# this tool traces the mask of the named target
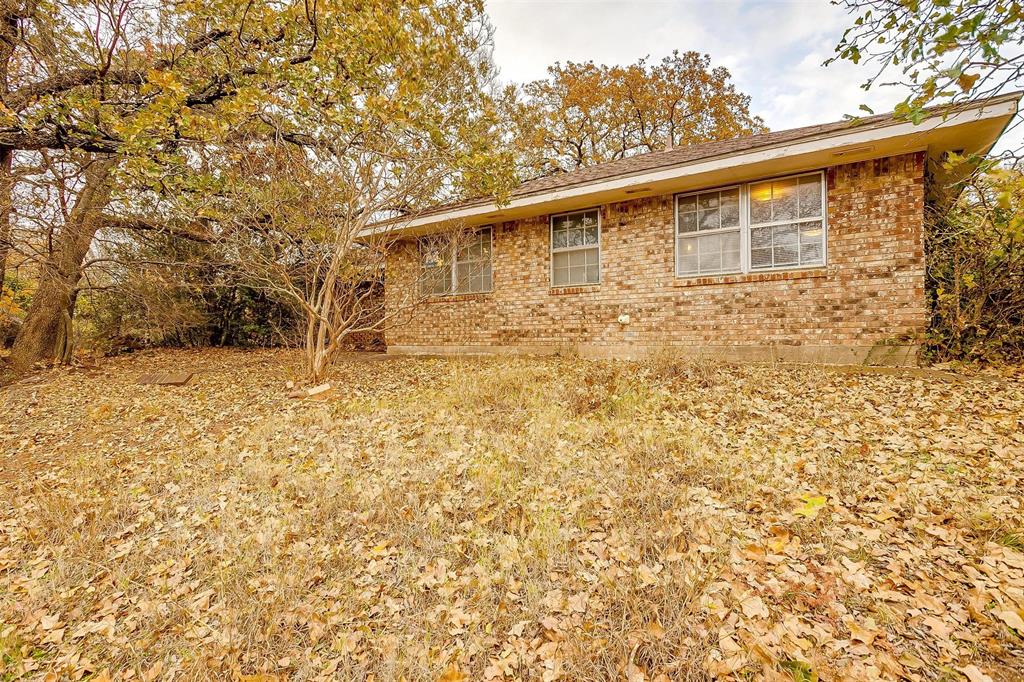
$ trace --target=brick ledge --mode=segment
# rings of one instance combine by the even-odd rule
[[[587,285],[583,285],[563,287],[550,287],[548,294],[554,296],[584,293],[595,292],[600,290],[601,284],[589,284]]]
[[[428,297],[422,301],[428,304],[474,301],[484,301],[490,299],[493,292],[484,292],[481,293],[454,294]]]
[[[672,287],[687,287],[770,281],[788,281],[802,279],[827,277],[828,269],[820,266],[819,268],[773,272],[759,272],[706,277],[684,278],[677,278],[672,282]]]

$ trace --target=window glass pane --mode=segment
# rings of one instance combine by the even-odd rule
[[[810,222],[800,224],[800,236],[801,242],[819,241],[820,242],[823,235],[822,225],[820,221]]]
[[[773,208],[772,221],[789,220],[797,217],[797,185],[798,181],[795,179],[780,180],[772,183],[772,202]]]
[[[823,261],[823,249],[820,241],[811,243],[802,243],[800,249],[800,259],[802,265],[808,265],[821,264]]]
[[[679,216],[679,233],[692,232],[697,231],[697,219],[698,217],[696,212],[689,212],[685,213],[681,212]]]
[[[437,267],[442,261],[440,250],[435,247],[423,246],[421,253],[421,263],[424,268],[430,268]]]
[[[454,287],[451,287],[449,266],[444,266],[444,270],[448,271],[449,288],[455,293],[473,293],[490,290],[491,246],[491,229],[487,228],[479,231],[466,239],[457,253],[455,263],[455,278]]]
[[[461,263],[456,266],[456,291],[461,293],[469,291],[471,287],[471,282],[475,269],[472,263]]]
[[[553,284],[557,286],[591,284],[599,282],[599,251],[596,247],[574,251],[553,254],[553,263],[554,269]]]
[[[680,213],[687,212],[692,212],[696,211],[696,204],[697,200],[696,197],[691,195],[692,196],[680,197],[678,200],[679,209]]]
[[[821,217],[822,191],[821,176],[807,176],[799,179],[799,188],[798,192],[799,198],[799,217],[803,218],[812,217]]]
[[[772,252],[771,248],[751,249],[751,268],[763,268],[772,266]]]
[[[585,262],[584,281],[587,283],[596,283],[600,280],[597,265],[599,257],[599,250],[596,248],[591,248],[584,252],[585,258]]]
[[[738,248],[735,250],[724,250],[722,254],[722,267],[723,271],[738,271],[740,268],[740,252]]]
[[[421,247],[421,267],[420,280],[421,292],[426,295],[442,295],[450,292],[451,286],[451,259],[444,257],[444,249],[438,244],[423,243]]]
[[[801,224],[800,239],[800,260],[801,264],[817,264],[823,262],[823,230],[820,222],[814,222]]]
[[[799,264],[798,226],[790,224],[777,226],[773,228],[773,256],[774,266],[789,265]]]
[[[717,208],[719,205],[719,192],[712,192],[709,193],[698,195],[698,206],[702,209],[708,209]]]
[[[722,260],[722,270],[738,270],[740,266],[740,234],[738,230],[734,232],[723,233],[721,236]]]
[[[598,210],[593,210],[582,214],[581,218],[583,226],[588,227],[596,227],[598,224]]]
[[[768,227],[763,228],[753,228],[750,230],[751,240],[751,249],[757,249],[770,248],[772,243],[772,228]]]
[[[584,239],[585,243],[589,245],[598,245],[598,229],[596,225],[592,227],[587,227],[585,230]]]
[[[798,225],[794,224],[777,225],[773,229],[773,245],[777,247],[780,246],[792,246],[796,244],[798,239]]]
[[[776,245],[773,250],[774,266],[776,267],[788,265],[799,265],[799,260],[798,247],[795,245]]]
[[[559,249],[560,248],[564,248],[567,244],[567,232],[564,230],[555,230],[553,233],[553,248]]]
[[[751,223],[762,223],[771,221],[772,186],[771,183],[758,183],[750,186],[750,219]]]
[[[735,227],[739,226],[739,208],[738,197],[733,200],[729,201],[724,193],[721,208],[721,227]]]
[[[477,293],[490,290],[490,278],[491,266],[489,262],[482,262],[478,263],[457,264],[456,281],[456,293]]]
[[[698,270],[697,239],[694,237],[683,237],[678,240],[677,251],[677,272],[682,275],[697,274]]]
[[[449,292],[451,284],[451,271],[446,267],[434,267],[424,270],[421,281],[424,293],[432,295],[441,295]]]
[[[717,207],[712,209],[701,209],[699,212],[699,228],[702,230],[710,230],[719,229],[721,226],[719,209]]]
[[[457,258],[458,261],[479,260],[482,256],[481,246],[478,238],[474,238],[459,251]]]
[[[677,273],[682,276],[736,271],[740,270],[740,231],[738,230],[709,235],[679,237],[677,241]]]
[[[710,235],[698,237],[699,269],[701,273],[716,271],[721,269],[721,239],[719,235]]]

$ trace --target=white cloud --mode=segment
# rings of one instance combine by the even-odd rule
[[[586,0],[487,0],[487,10],[497,30],[495,57],[504,80],[520,82],[544,77],[546,67],[557,61],[589,61],[610,64],[628,64],[646,55],[657,60],[675,50],[693,50],[710,54],[714,64],[728,67],[738,88],[752,97],[751,112],[762,116],[773,131],[841,119],[846,114],[856,114],[863,103],[880,113],[889,109],[905,95],[899,88],[875,87],[866,92],[859,87],[873,72],[873,68],[840,61],[827,67],[822,66],[852,19],[843,9],[823,0],[685,2]],[[1003,140],[1002,149],[1013,141]]]

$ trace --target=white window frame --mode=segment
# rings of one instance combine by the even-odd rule
[[[561,289],[580,287],[599,286],[603,281],[602,234],[602,211],[600,206],[553,214],[549,215],[549,227],[548,231],[549,245],[549,287]],[[554,254],[593,249],[597,248],[598,260],[598,281],[572,284],[554,284]],[[570,246],[554,248],[554,220],[558,218],[591,212],[597,212],[597,245]]]
[[[746,207],[744,185],[733,185],[708,188],[703,190],[676,195],[673,203],[675,228],[673,233],[674,251],[673,267],[677,278],[692,278],[713,277],[739,273],[743,271],[743,265],[745,245],[745,234],[744,217]],[[679,274],[679,246],[681,238],[720,234],[738,231],[740,239],[740,270],[721,270],[713,272],[701,273]],[[720,193],[732,189],[738,189],[738,195],[739,225],[731,227],[703,230],[699,230],[699,202],[698,205],[698,228],[695,232],[680,233],[679,208],[680,199],[716,192]]]
[[[764,178],[737,185],[729,185],[718,187],[711,187],[696,191],[676,194],[673,201],[673,268],[675,279],[691,279],[726,276],[740,274],[755,274],[823,268],[828,264],[828,196],[825,171],[819,170]],[[757,268],[752,268],[750,261],[751,233],[752,225],[750,221],[750,187],[762,183],[812,176],[818,176],[821,188],[822,259],[820,263],[801,265],[787,265]],[[740,191],[740,269],[703,274],[697,273],[680,273],[679,268],[679,199],[711,192],[729,190],[737,187]],[[775,221],[768,223],[759,223],[755,227],[767,227],[784,224],[798,224],[802,222],[814,222],[820,218],[797,218],[790,220]],[[734,228],[719,229],[715,230],[698,231],[684,234],[690,236],[717,234]]]
[[[480,233],[486,230],[489,236],[489,244],[488,251],[491,267],[490,288],[478,291],[458,291],[457,267],[459,262],[458,258],[459,244],[451,244],[451,251],[449,269],[451,285],[450,289],[442,293],[434,292],[425,292],[421,294],[430,297],[439,297],[484,294],[492,293],[494,288],[493,253],[494,230],[492,225],[487,225],[474,229],[471,233],[474,237]],[[421,245],[419,266],[421,282],[425,268],[423,251]]]

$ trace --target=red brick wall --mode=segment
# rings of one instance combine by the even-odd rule
[[[827,170],[828,234],[826,266],[810,270],[682,279],[674,275],[673,208],[671,194],[602,206],[602,285],[552,290],[549,281],[549,238],[548,215],[494,226],[493,246],[493,293],[446,297],[427,302],[388,328],[385,338],[392,352],[578,351],[591,354],[636,355],[670,345],[691,352],[743,357],[809,360],[906,362],[926,323],[923,239],[924,156],[923,152],[833,167]],[[404,242],[388,262],[386,294],[412,285],[418,271],[416,243]],[[617,322],[620,314],[630,315],[629,325]]]

